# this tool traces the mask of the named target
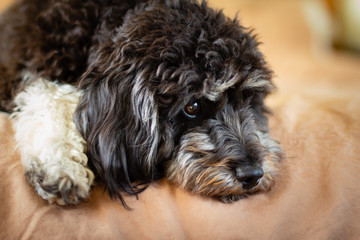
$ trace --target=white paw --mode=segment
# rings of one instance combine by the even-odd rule
[[[16,135],[17,146],[20,151],[25,174],[30,184],[32,184],[40,195],[51,203],[55,202],[61,205],[65,205],[76,204],[80,201],[88,197],[90,189],[94,179],[94,175],[87,166],[88,159],[85,154],[86,150],[86,142],[77,130],[72,118],[79,99],[80,94],[75,88],[70,85],[50,82],[32,75],[28,75],[24,81],[30,82],[28,86],[16,96],[14,102],[16,106],[13,116]]]
[[[38,159],[33,158],[29,160],[32,164],[25,169],[25,175],[29,183],[33,186],[40,196],[49,201],[49,203],[56,203],[60,205],[72,205],[77,204],[88,197],[94,179],[94,175],[91,170],[70,158],[65,157],[60,160],[65,165],[52,165],[51,162],[61,162],[58,160],[50,161],[50,164],[42,165]]]

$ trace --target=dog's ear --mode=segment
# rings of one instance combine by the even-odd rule
[[[107,189],[112,197],[118,197],[126,207],[121,192],[130,195],[136,195],[143,190],[153,180],[155,171],[155,161],[159,142],[158,117],[157,107],[154,100],[154,94],[146,85],[145,70],[132,71],[126,66],[116,64],[106,69],[99,69],[95,66],[84,75],[80,85],[83,93],[74,116],[74,120],[79,130],[86,140],[88,144],[89,165],[104,182]]]

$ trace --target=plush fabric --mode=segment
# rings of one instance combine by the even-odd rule
[[[358,184],[360,177],[360,62],[358,57],[345,53],[335,53],[327,51],[315,52],[311,51],[314,43],[302,17],[300,1],[278,1],[278,5],[269,3],[275,1],[259,1],[263,4],[240,4],[234,1],[228,7],[228,15],[233,14],[232,9],[242,9],[241,13],[246,25],[255,26],[265,44],[262,48],[277,76],[274,81],[278,87],[277,92],[267,100],[274,113],[270,119],[271,133],[281,144],[286,153],[279,177],[275,186],[269,193],[256,195],[232,204],[226,204],[192,195],[168,184],[164,181],[153,185],[140,195],[138,200],[131,198],[125,199],[132,210],[125,210],[119,202],[112,201],[100,186],[95,187],[88,201],[74,207],[61,207],[49,204],[38,196],[23,176],[20,155],[15,149],[14,134],[11,121],[5,113],[0,114],[0,239],[264,239],[358,239],[360,235],[360,188]]]

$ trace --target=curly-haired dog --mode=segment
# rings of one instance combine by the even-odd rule
[[[91,0],[45,0],[31,1],[21,0],[2,15],[0,23],[0,97],[2,109],[14,112],[16,136],[27,178],[42,197],[60,204],[74,204],[88,196],[95,174],[101,179],[112,197],[119,198],[124,204],[123,195],[136,195],[145,189],[148,184],[163,177],[189,191],[226,202],[234,201],[251,193],[266,191],[272,186],[282,152],[278,144],[269,136],[266,115],[268,111],[262,100],[272,91],[271,72],[258,48],[258,44],[251,31],[239,25],[237,20],[227,19],[221,11],[211,10],[204,1],[200,4],[190,0],[156,0],[152,1],[110,0],[105,1]]]

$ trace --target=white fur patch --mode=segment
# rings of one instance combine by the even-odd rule
[[[87,197],[94,179],[94,175],[87,167],[86,145],[85,141],[77,130],[72,118],[80,95],[72,85],[54,83],[41,78],[36,79],[34,76],[27,77],[26,81],[31,81],[31,84],[23,91],[17,95],[14,101],[16,107],[12,116],[14,119],[15,135],[17,146],[21,153],[22,162],[25,172],[28,176],[28,180],[36,189],[41,196],[51,202],[56,202],[61,205],[66,204],[73,204]]]

